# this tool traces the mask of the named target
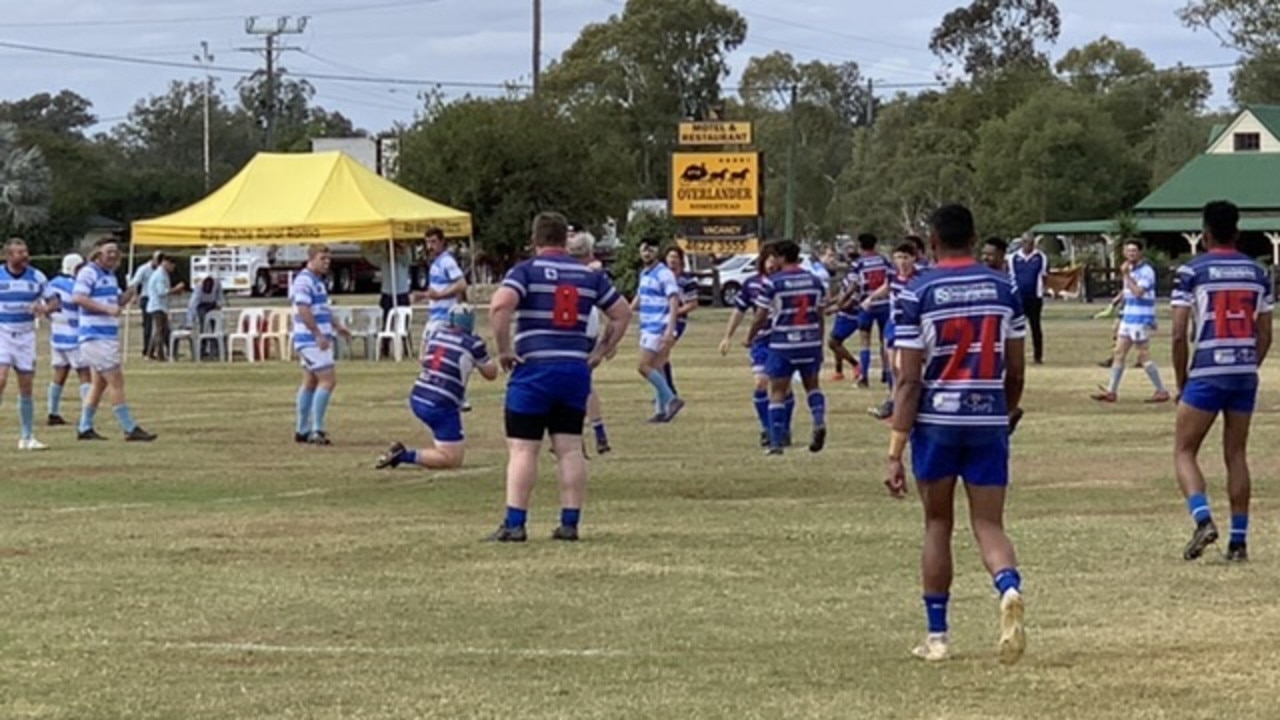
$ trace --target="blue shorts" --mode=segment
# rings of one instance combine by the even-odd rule
[[[890,320],[886,326],[884,332],[884,337],[887,349],[893,349],[896,336],[896,325]]]
[[[505,409],[523,415],[541,416],[551,413],[556,407],[564,407],[585,413],[587,399],[591,390],[591,371],[586,361],[571,362],[550,362],[518,365],[512,373],[506,389]]]
[[[458,407],[451,407],[434,405],[415,397],[410,397],[410,406],[416,417],[430,429],[436,442],[456,443],[464,441],[464,436],[460,411]]]
[[[749,347],[749,356],[753,375],[765,375],[766,369],[769,353],[768,345],[767,341],[763,342],[756,341]]]
[[[817,375],[820,371],[823,359],[821,355],[797,355],[793,356],[782,352],[769,350],[765,366],[765,374],[772,380],[790,379],[793,374],[798,372],[802,377]]]
[[[838,313],[834,321],[830,337],[841,344],[859,330],[859,324],[857,319],[843,313]]]
[[[962,478],[968,485],[988,487],[1006,487],[1009,483],[1009,441],[1007,430],[1001,428],[993,431],[917,426],[911,436],[912,469],[917,482],[926,483],[954,477]]]
[[[885,305],[880,307],[873,307],[870,311],[864,310],[860,311],[858,318],[859,331],[870,332],[874,326],[878,326],[882,338],[884,335],[885,329],[890,320],[889,306]]]
[[[1195,409],[1214,414],[1225,412],[1251,414],[1255,411],[1258,386],[1257,376],[1249,376],[1241,379],[1192,379],[1188,381],[1181,394],[1181,402]]]

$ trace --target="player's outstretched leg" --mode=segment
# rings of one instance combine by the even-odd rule
[[[1025,607],[1021,589],[1021,577],[1018,571],[1015,550],[1003,527],[1003,512],[1006,490],[1005,484],[977,485],[970,481],[965,484],[970,503],[971,525],[986,567],[991,574],[995,588],[1000,597],[1000,635],[998,645],[998,657],[1002,664],[1014,664],[1020,660],[1025,651],[1026,643],[1024,620]]]
[[[1204,439],[1216,419],[1216,414],[1195,408],[1185,401],[1179,404],[1175,424],[1175,470],[1178,482],[1185,498],[1189,514],[1196,526],[1191,537],[1184,550],[1184,559],[1190,561],[1201,557],[1207,547],[1217,541],[1219,534],[1213,519],[1206,493],[1206,484],[1198,462],[1198,455]]]

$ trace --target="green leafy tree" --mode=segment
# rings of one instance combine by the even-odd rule
[[[1280,104],[1280,48],[1266,48],[1253,55],[1242,58],[1232,74],[1231,96],[1238,105],[1259,104]]]
[[[931,35],[930,48],[950,68],[960,65],[967,76],[978,77],[1013,66],[1044,66],[1049,61],[1037,43],[1054,43],[1060,34],[1061,22],[1059,10],[1053,0],[974,0],[967,6],[960,7],[948,13]]]
[[[52,190],[52,175],[41,150],[34,146],[23,146],[17,126],[11,123],[2,123],[0,127],[0,219],[11,229],[21,229],[45,220],[48,214]]]
[[[669,178],[669,154],[675,147],[675,126],[683,117],[697,117],[722,104],[721,82],[730,74],[726,56],[746,39],[746,22],[738,12],[714,0],[628,0],[622,13],[584,28],[575,42],[543,75],[544,95],[582,123],[594,125],[616,135],[629,152],[626,165],[619,165],[617,170],[626,171],[645,197],[666,196]]]
[[[325,137],[366,137],[366,132],[355,127],[352,121],[339,112],[327,110],[313,103],[316,88],[305,79],[295,79],[287,75],[287,71],[279,70],[276,74],[274,139],[269,150],[291,152],[309,152],[312,138]],[[265,70],[259,70],[239,81],[236,86],[242,110],[251,116],[254,124],[265,138],[269,115],[272,105],[267,88],[267,76]]]
[[[1272,0],[1194,0],[1183,7],[1178,14],[1183,23],[1190,27],[1210,31],[1226,45],[1240,50],[1249,55],[1272,51],[1280,45],[1280,5]]]

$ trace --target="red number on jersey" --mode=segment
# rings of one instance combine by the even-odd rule
[[[576,286],[565,284],[556,287],[552,323],[554,327],[570,329],[575,328],[579,322],[579,292]]]
[[[983,317],[977,339],[980,345],[977,369],[971,368],[967,362],[975,337],[974,323],[968,318],[951,318],[943,322],[941,330],[941,341],[954,344],[955,348],[948,362],[942,371],[940,379],[946,381],[981,380],[991,380],[998,379],[996,356],[996,343],[999,332],[1000,317],[992,315]]]
[[[808,295],[799,295],[796,301],[796,311],[793,320],[793,325],[802,325],[807,324],[809,315],[811,310],[811,300]]]
[[[1224,291],[1214,293],[1215,339],[1240,339],[1251,338],[1255,336],[1254,292],[1241,290]]]
[[[437,346],[430,356],[430,371],[437,372],[440,370],[443,363],[446,352],[446,348],[443,346]]]

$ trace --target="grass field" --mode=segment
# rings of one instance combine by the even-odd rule
[[[1172,409],[1139,403],[1151,390],[1142,372],[1130,371],[1116,407],[1095,407],[1086,395],[1106,374],[1094,365],[1108,345],[1109,323],[1084,319],[1097,308],[1058,304],[1049,308],[1047,366],[1029,368],[1025,419],[1016,438],[1009,522],[1027,582],[1029,650],[1021,665],[1006,669],[995,661],[996,601],[964,522],[958,522],[952,620],[954,661],[926,667],[906,652],[924,633],[917,574],[921,515],[915,499],[893,502],[881,488],[887,430],[863,412],[881,393],[829,386],[831,435],[827,452],[766,459],[759,450],[743,351],[722,360],[714,350],[726,314],[701,310],[677,355],[677,382],[690,405],[671,426],[648,427],[649,393],[632,368],[634,340],[598,376],[616,452],[593,462],[581,544],[551,543],[557,510],[549,455],[535,497],[527,546],[497,546],[478,542],[500,521],[503,496],[502,383],[473,382],[468,467],[456,473],[374,472],[371,462],[390,440],[425,441],[404,400],[415,370],[411,364],[345,362],[330,417],[335,448],[296,447],[290,440],[297,370],[291,365],[129,365],[129,392],[140,423],[161,436],[153,446],[126,446],[106,409],[98,423],[112,443],[77,444],[67,428],[41,430],[49,453],[18,454],[12,388],[0,414],[0,603],[0,718],[1276,718],[1277,536],[1276,369],[1267,369],[1254,443],[1255,507],[1250,566],[1183,562],[1180,550],[1191,529],[1171,473]],[[1216,512],[1227,515],[1217,450],[1205,453]],[[1162,327],[1157,356],[1168,371],[1168,334]],[[42,365],[37,385],[41,418],[47,373]],[[807,437],[808,415],[800,411],[796,430]]]

